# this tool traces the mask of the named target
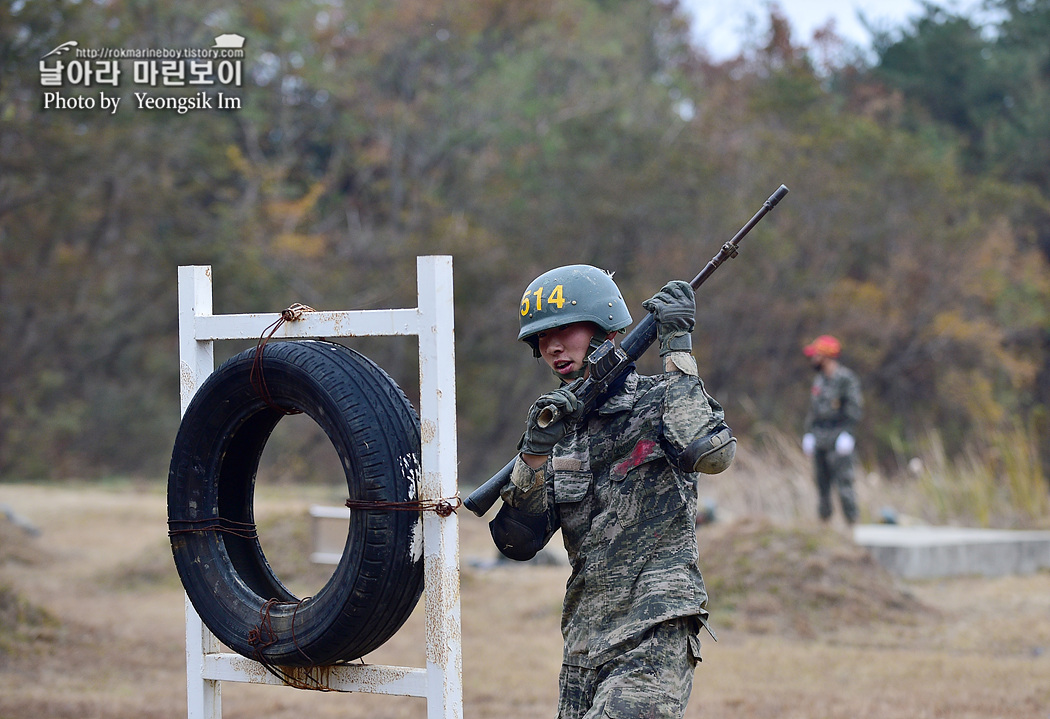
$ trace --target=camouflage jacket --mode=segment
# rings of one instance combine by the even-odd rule
[[[805,420],[805,431],[814,434],[817,448],[831,451],[839,434],[844,431],[855,433],[855,429],[862,415],[863,403],[860,384],[855,373],[839,364],[830,377],[821,372],[816,372],[811,389],[810,407]]]
[[[698,475],[677,470],[668,459],[724,420],[722,407],[707,394],[699,377],[675,371],[651,377],[631,373],[620,391],[570,429],[536,477],[544,482],[526,492],[509,484],[503,498],[524,511],[539,512],[553,500],[571,566],[563,607],[564,664],[594,668],[618,653],[636,644],[650,627],[672,618],[694,616],[707,626],[707,595],[699,567],[695,526]]]

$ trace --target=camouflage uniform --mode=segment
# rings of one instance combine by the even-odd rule
[[[627,645],[618,655],[594,669],[564,663],[560,673],[558,719],[588,719],[602,717],[618,719],[635,719],[639,717],[682,717],[691,691],[695,666],[699,659],[699,641],[694,618],[683,617],[656,625],[636,645]]]
[[[857,518],[857,506],[853,486],[854,451],[844,455],[835,451],[836,438],[843,432],[853,434],[861,417],[863,405],[860,384],[856,374],[840,364],[829,376],[820,371],[816,373],[812,387],[810,408],[805,420],[805,431],[814,435],[815,443],[814,457],[815,478],[819,495],[818,511],[821,518],[826,520],[832,515],[831,494],[832,486],[837,489],[845,519],[852,524]]]
[[[502,496],[507,503],[535,514],[555,507],[572,568],[563,604],[562,627],[564,646],[559,718],[624,717],[682,717],[691,690],[693,666],[700,660],[698,629],[707,626],[707,594],[699,568],[696,535],[697,475],[677,470],[670,461],[693,441],[712,431],[725,418],[721,406],[706,393],[690,356],[684,354],[667,365],[674,371],[651,377],[629,372],[620,390],[590,415],[571,426],[546,463],[536,472],[519,460]]]

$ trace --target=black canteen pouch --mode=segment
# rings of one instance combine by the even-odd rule
[[[529,561],[546,545],[558,528],[558,521],[553,510],[537,514],[526,513],[504,503],[494,519],[489,523],[490,533],[497,548],[504,556],[516,561]]]

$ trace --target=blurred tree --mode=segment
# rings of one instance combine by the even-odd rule
[[[989,119],[1001,112],[1006,91],[1002,77],[988,61],[989,45],[982,36],[981,28],[968,18],[929,3],[925,3],[926,14],[914,21],[913,29],[894,42],[883,39],[879,51],[878,73],[888,84],[899,89],[934,119],[956,128],[965,140],[964,149],[974,168],[983,164],[983,132]]]
[[[1029,248],[1038,247],[1045,258],[1050,258],[1050,71],[1050,47],[1045,40],[1050,29],[1050,3],[1045,0],[988,0],[978,21],[929,3],[924,4],[925,14],[899,33],[882,32],[874,39],[879,61],[873,75],[902,94],[911,109],[919,112],[908,125],[928,137],[941,134],[940,144],[944,144],[943,129],[927,127],[925,115],[960,136],[959,154],[965,168],[974,175],[1001,178],[1017,189],[1000,207],[1009,217],[1014,246],[1011,250],[1025,257]],[[1029,399],[1020,401],[1020,407],[1043,417],[1050,404],[1050,325],[1045,318],[1023,312],[1029,323],[1010,327],[1000,341],[1035,366]],[[1018,279],[1019,295],[1034,291],[1039,298],[1044,297],[1040,279]],[[1015,293],[1005,291],[988,302],[1016,306],[1007,299]],[[1050,449],[1043,458],[1050,468]]]

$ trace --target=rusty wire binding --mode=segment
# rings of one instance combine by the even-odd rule
[[[297,689],[319,691],[346,691],[333,688],[316,676],[315,672],[322,667],[314,663],[302,668],[290,668],[280,666],[270,661],[265,655],[264,650],[278,641],[278,636],[272,625],[270,611],[276,605],[293,603],[272,598],[260,607],[260,622],[248,634],[249,645],[253,646],[252,658],[260,664],[270,673],[279,679],[286,685]],[[308,660],[312,662],[311,658],[299,647],[294,632],[295,616],[300,606],[311,597],[307,597],[296,602],[292,618],[292,638],[297,650]]]
[[[302,410],[295,408],[283,407],[274,402],[265,381],[262,362],[263,349],[269,341],[285,322],[300,321],[305,313],[318,311],[311,307],[300,303],[294,303],[280,313],[280,317],[274,322],[263,330],[258,342],[249,377],[249,381],[256,392],[270,408],[287,415],[301,414]]]
[[[395,511],[433,511],[441,517],[447,517],[453,514],[463,503],[459,495],[452,498],[410,500],[402,502],[386,501],[347,499],[344,505],[350,509],[362,509],[366,510],[379,509],[387,509]]]
[[[194,532],[206,532],[210,531],[229,534],[245,539],[258,539],[257,529],[255,523],[246,523],[228,519],[220,516],[198,519],[169,519],[169,537]]]

